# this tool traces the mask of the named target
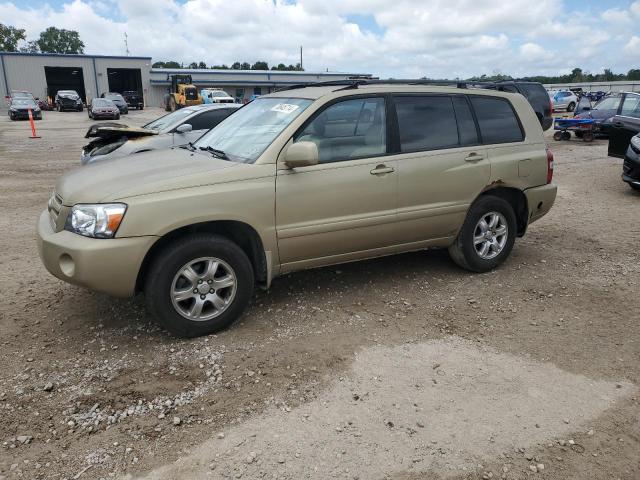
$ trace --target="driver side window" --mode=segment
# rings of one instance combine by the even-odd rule
[[[361,158],[373,157],[386,154],[387,148],[385,99],[374,97],[353,99],[339,102],[328,107],[313,119],[295,138],[293,142],[310,141],[318,145],[319,163],[329,163]]]
[[[640,118],[640,95],[635,95],[627,94],[622,107],[620,115],[630,117],[636,118]]]

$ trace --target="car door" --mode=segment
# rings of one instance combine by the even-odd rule
[[[355,96],[339,100],[316,112],[294,136],[292,142],[306,141],[316,143],[320,161],[317,165],[290,169],[279,163],[276,184],[276,223],[279,253],[283,272],[301,268],[333,263],[371,256],[375,250],[395,244],[397,239],[394,226],[397,198],[397,163],[388,157],[388,127],[387,103],[384,96]]]
[[[397,157],[399,175],[398,194],[398,229],[402,234],[402,243],[409,243],[453,237],[464,220],[469,206],[489,182],[490,166],[486,150],[480,143],[478,131],[468,99],[465,95],[399,94],[393,97],[397,118],[399,145],[400,153]]]
[[[629,146],[631,138],[640,132],[640,94],[631,93],[627,93],[624,98],[618,115],[614,116],[607,128],[609,136],[608,155],[615,157],[623,158]]]

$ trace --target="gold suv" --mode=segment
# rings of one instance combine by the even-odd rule
[[[150,311],[163,326],[178,336],[193,337],[225,328],[239,317],[251,299],[255,283],[267,288],[274,277],[298,270],[433,247],[447,247],[453,260],[464,269],[480,273],[495,268],[509,256],[516,237],[524,234],[529,224],[547,213],[555,200],[556,186],[552,184],[553,157],[546,147],[540,123],[526,99],[518,94],[424,84],[372,82],[346,82],[293,88],[264,96],[246,105],[189,146],[145,153],[86,166],[62,176],[38,224],[39,251],[46,268],[59,279],[116,296],[130,296],[143,291]]]

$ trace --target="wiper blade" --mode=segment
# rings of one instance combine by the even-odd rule
[[[224,151],[216,149],[210,146],[205,146],[207,147],[200,146],[199,149],[202,150],[210,152],[212,155],[218,158],[226,160],[229,160],[229,158]]]
[[[182,148],[187,149],[191,151],[195,151],[196,149],[192,142],[187,143],[189,144],[179,146],[179,148]]]

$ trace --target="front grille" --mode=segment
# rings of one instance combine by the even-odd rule
[[[52,226],[55,232],[57,230],[57,224],[61,209],[62,208],[63,200],[61,196],[54,192],[51,197],[48,203],[48,210]]]

